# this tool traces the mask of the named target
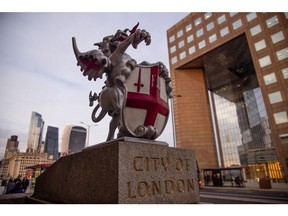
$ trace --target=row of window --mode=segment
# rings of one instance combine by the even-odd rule
[[[270,36],[274,44],[285,39],[282,31],[280,31]],[[270,28],[275,25],[279,23],[277,15],[276,15],[266,20],[267,27]],[[288,47],[287,49],[279,50],[276,54],[279,61],[284,59],[288,57]],[[259,41],[254,44],[256,52],[263,49],[266,48],[266,43],[264,39]],[[271,62],[270,57],[266,56],[258,60],[262,68],[272,63]],[[262,32],[260,24],[258,24],[250,29],[251,36],[254,36]],[[232,23],[233,29],[236,30],[242,26],[242,19],[238,19],[238,20]],[[227,25],[226,27],[222,28],[219,33],[223,37],[229,34],[229,29]],[[257,13],[251,13],[246,15],[247,21],[249,22],[257,17]],[[209,43],[214,43],[217,39],[217,34],[215,33],[208,37]],[[206,43],[205,39],[197,43],[199,50],[205,47]],[[226,15],[224,14],[217,19],[218,24],[223,23],[226,19]],[[206,26],[207,31],[209,31],[215,27],[214,20]],[[196,31],[196,36],[198,37],[203,36],[204,32],[203,28]],[[181,61],[187,56],[186,51],[182,51],[179,56]],[[194,40],[194,35],[192,34],[186,38],[188,44]],[[189,54],[196,52],[196,48],[194,44],[188,50]],[[178,44],[179,49],[185,46],[185,41],[183,38]],[[174,64],[178,61],[177,56],[173,56],[170,63]],[[175,52],[177,48],[174,44],[170,49],[171,54]],[[183,37],[183,30],[179,30],[176,37]],[[192,25],[190,24],[186,26],[186,31],[190,31],[192,29]],[[170,43],[176,39],[174,35],[169,38]],[[287,17],[288,20],[288,12]],[[196,22],[197,18],[195,21]]]

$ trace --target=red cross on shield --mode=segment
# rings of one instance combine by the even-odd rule
[[[165,79],[160,75],[159,64],[152,64],[150,65],[137,65],[127,80],[125,84],[127,94],[125,95],[127,96],[122,115],[122,122],[132,135],[138,137],[134,133],[135,129],[139,126],[151,126],[157,130],[158,135],[156,138],[160,136],[164,129],[166,125],[168,119],[169,113],[168,96],[166,92],[166,86]]]

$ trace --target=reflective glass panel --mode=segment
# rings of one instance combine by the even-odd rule
[[[279,61],[280,61],[284,59],[288,58],[288,48],[284,48],[284,49],[277,51],[276,54]]]
[[[273,16],[273,17],[267,20],[266,21],[267,27],[269,28],[279,23],[278,18],[277,16]]]
[[[197,37],[201,37],[199,36],[203,35],[204,31],[203,32],[203,28],[199,29],[196,33]]]
[[[255,25],[257,26],[252,27],[250,30],[252,36],[254,36],[261,32],[262,30],[260,25]]]
[[[284,79],[288,79],[288,68],[284,68],[283,70],[282,68],[282,72]]]
[[[206,12],[208,13],[205,13],[204,17],[205,15],[205,19],[207,19],[211,17],[212,15],[212,13],[210,12]]]
[[[266,48],[266,44],[264,39],[260,41],[259,41],[254,44],[256,52],[257,51],[258,51],[262,49]]]
[[[214,22],[212,22],[208,24],[207,25],[206,27],[207,31],[209,31],[214,28]]]
[[[242,26],[242,20],[240,19],[236,21],[233,23],[233,29],[235,30]]]
[[[257,14],[254,12],[247,14],[246,17],[248,22],[249,22],[257,17]]]
[[[269,55],[268,55],[264,57],[259,59],[259,61],[258,59],[261,68],[262,68],[271,64],[271,60]]]
[[[279,91],[272,93],[268,94],[269,100],[271,105],[272,104],[277,103],[283,101],[280,91]]]
[[[175,64],[177,61],[177,56],[173,57],[171,60],[172,64]]]
[[[202,40],[202,41],[198,43],[199,50],[200,49],[201,49],[205,47],[206,45],[206,44],[205,40]]]
[[[277,82],[276,75],[275,77],[275,73],[272,73],[268,74],[264,76],[263,77],[265,85],[267,85]]]
[[[230,17],[231,17],[235,16],[238,12],[230,12]]]
[[[227,16],[224,15],[220,16],[217,20],[218,24],[221,24],[226,21],[226,17]]]
[[[200,17],[196,19],[195,22],[195,26],[198,26],[202,21],[201,17]]]
[[[280,41],[284,40],[284,36],[282,31],[280,31],[272,35],[271,34],[271,38],[273,43],[274,44]]]
[[[178,47],[181,48],[184,46],[184,40],[182,40],[178,43]]]
[[[209,37],[209,42],[212,43],[217,40],[217,38],[216,34],[214,34]]]
[[[169,38],[169,42],[172,43],[174,40],[175,42],[175,36],[174,35]]]
[[[195,52],[196,50],[195,51],[195,46],[191,46],[193,47],[190,47],[188,51],[189,51],[189,54],[191,54]]]
[[[183,30],[181,30],[177,32],[177,36],[178,38],[182,36],[183,34]]]
[[[221,29],[220,33],[222,37],[228,34],[229,32],[229,31],[228,27],[224,27],[226,28]]]
[[[187,41],[188,43],[194,40],[194,36],[192,35],[191,35],[187,37]]]
[[[190,24],[189,23],[186,27],[186,32],[190,31],[192,29],[192,25]]]
[[[185,52],[181,52],[180,55],[180,59],[182,59],[186,57],[186,52],[184,51]]]
[[[275,123],[278,124],[287,123],[288,121],[288,119],[286,111],[281,111],[283,112],[274,113],[273,116],[274,114]]]
[[[175,45],[170,48],[170,53],[172,53],[176,51],[176,46]]]

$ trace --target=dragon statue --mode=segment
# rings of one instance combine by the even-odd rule
[[[95,81],[99,78],[101,78],[105,72],[106,78],[105,85],[99,94],[90,92],[89,96],[90,106],[93,106],[94,101],[98,101],[97,106],[93,109],[91,118],[93,122],[98,122],[102,120],[106,114],[112,117],[109,126],[109,133],[106,141],[113,140],[117,127],[119,131],[117,137],[129,136],[150,139],[155,139],[160,135],[166,124],[168,117],[167,110],[166,111],[163,126],[157,129],[157,127],[150,123],[140,123],[134,128],[129,128],[125,116],[129,115],[124,109],[127,102],[128,89],[127,82],[130,78],[130,75],[138,68],[140,68],[138,72],[140,80],[141,72],[141,68],[146,68],[156,64],[159,72],[159,76],[164,84],[167,98],[171,98],[171,94],[172,90],[171,85],[171,80],[168,75],[168,71],[164,64],[160,62],[153,64],[151,64],[145,61],[139,64],[126,53],[125,52],[130,45],[136,49],[139,44],[143,41],[148,45],[151,43],[151,37],[148,31],[138,29],[139,23],[131,29],[119,30],[113,35],[110,35],[103,38],[102,41],[94,44],[99,49],[94,49],[83,53],[78,50],[75,37],[72,38],[72,44],[75,56],[77,60],[77,64],[84,76],[87,76],[89,81],[93,80]],[[144,84],[139,84],[138,92],[141,93],[139,88],[144,86]],[[101,109],[100,113],[96,116],[96,114],[100,107]],[[134,115],[138,116],[137,111]],[[168,109],[169,114],[169,105]]]

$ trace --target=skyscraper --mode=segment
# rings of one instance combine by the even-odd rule
[[[85,128],[80,126],[76,126],[71,125],[64,127],[62,138],[61,152],[61,156],[64,156],[82,151],[82,150],[85,146],[86,139],[86,135],[87,133]]]
[[[44,126],[44,122],[42,119],[42,115],[38,113],[33,111],[31,117],[29,131],[27,147],[27,152],[40,152],[41,147],[43,130]]]
[[[45,145],[44,152],[48,154],[48,158],[50,159],[57,160],[59,157],[59,149],[58,151],[59,144],[58,146],[59,129],[56,127],[48,126],[47,129],[45,141]]]
[[[12,135],[10,139],[7,140],[7,143],[4,156],[4,159],[8,159],[13,156],[17,154],[19,152],[18,147],[19,145],[18,136],[14,135]]]
[[[276,181],[288,178],[288,52],[288,13],[192,13],[171,27],[167,32],[169,55],[174,98],[173,99],[175,134],[177,147],[182,147],[194,149],[201,168],[241,166],[245,168],[247,178],[259,178],[268,176]]]

